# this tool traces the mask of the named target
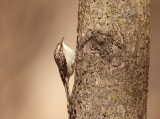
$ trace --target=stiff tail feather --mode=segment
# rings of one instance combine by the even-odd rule
[[[69,81],[67,77],[66,79],[66,83],[64,84],[65,90],[67,101],[68,105],[69,103],[70,96],[69,91],[70,93],[69,88]]]

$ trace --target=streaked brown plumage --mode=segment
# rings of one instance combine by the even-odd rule
[[[74,66],[75,52],[63,43],[63,41],[64,37],[63,37],[60,43],[58,43],[54,52],[54,58],[59,70],[60,75],[64,86],[65,88],[67,99],[68,101],[69,97],[69,79],[72,74],[73,74],[74,70]]]

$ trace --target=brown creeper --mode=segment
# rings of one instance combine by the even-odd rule
[[[69,93],[69,80],[70,76],[74,73],[74,64],[75,56],[75,52],[66,45],[63,42],[64,37],[63,37],[60,43],[58,43],[54,52],[54,58],[57,65],[59,69],[59,71],[63,84],[64,85],[67,98],[67,100],[68,100],[70,96]]]

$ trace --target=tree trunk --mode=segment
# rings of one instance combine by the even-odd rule
[[[78,32],[77,47],[76,51],[77,55],[76,58],[75,79],[75,83],[73,89],[72,94],[68,108],[69,116],[70,119],[147,119],[147,94],[148,90],[149,68],[149,51],[150,19],[150,0],[79,0],[78,21]]]

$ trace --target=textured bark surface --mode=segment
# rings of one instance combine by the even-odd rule
[[[79,0],[78,23],[78,29],[77,50],[75,76],[75,83],[73,89],[72,96],[70,100],[70,106],[68,106],[70,117],[70,119],[147,119],[147,99],[149,71],[149,45],[150,23],[150,0]]]

